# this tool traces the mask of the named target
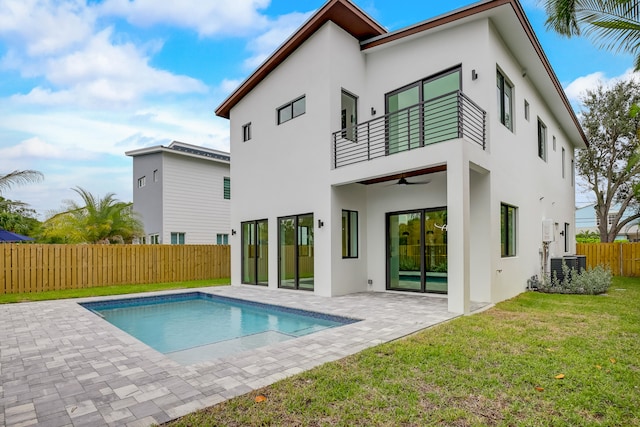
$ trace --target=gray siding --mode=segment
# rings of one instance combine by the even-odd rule
[[[162,207],[163,203],[162,158],[162,153],[156,153],[134,157],[133,166],[133,195],[134,209],[141,217],[146,235],[162,233],[162,226],[163,216]],[[138,179],[144,176],[146,177],[146,185],[140,189],[138,186]],[[158,171],[158,180],[154,183],[153,176],[154,169]]]

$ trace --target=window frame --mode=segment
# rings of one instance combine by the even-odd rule
[[[564,147],[562,147],[561,150],[561,154],[562,168],[561,166],[562,174],[562,178],[565,179],[566,177],[566,165],[565,167],[566,159],[566,151]]]
[[[159,233],[149,234],[149,244],[160,244]]]
[[[543,121],[538,117],[537,124],[537,135],[538,157],[546,162],[547,160],[547,153],[548,149],[547,144],[547,128]]]
[[[512,132],[514,131],[513,102],[514,100],[514,86],[500,69],[496,69],[497,77],[498,102],[498,113],[500,122],[508,129]],[[506,88],[509,88],[509,95],[508,116],[505,99],[506,95]]]
[[[158,169],[155,169],[153,172],[153,182],[158,182]]]
[[[139,178],[138,179],[138,188],[142,188],[146,186],[146,175]]]
[[[359,216],[358,211],[352,210],[342,209],[342,259],[355,259],[359,258]],[[346,228],[345,225],[345,213],[346,215]],[[353,223],[355,217],[355,224]]]
[[[242,126],[242,136],[243,142],[246,142],[252,139],[251,125],[250,121]]]
[[[518,213],[518,207],[505,203],[501,203],[500,210],[500,220],[501,242],[501,258],[511,258],[517,256],[517,234],[518,236],[517,227],[518,223],[517,219]],[[510,229],[511,228],[513,236],[511,236]]]
[[[305,94],[281,106],[276,109],[276,117],[277,125],[280,125],[300,116],[306,114],[306,94]],[[300,105],[300,101],[302,101],[303,108],[302,111],[298,111],[296,114],[296,104]],[[284,119],[281,114],[283,112],[288,112],[289,114]]]
[[[231,190],[230,177],[223,177],[223,199],[226,200],[230,200],[231,196]]]
[[[171,232],[170,235],[170,241],[172,245],[185,245],[186,243],[186,233],[184,232]],[[175,238],[175,243],[174,240],[174,236]]]
[[[229,235],[224,233],[217,233],[216,236],[216,244],[219,245],[228,245],[228,239]]]
[[[530,105],[528,101],[526,100],[524,100],[524,115],[526,120],[529,121],[530,121]]]

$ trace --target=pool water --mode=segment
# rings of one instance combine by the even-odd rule
[[[270,344],[289,340],[325,329],[352,323],[357,320],[218,296],[196,292],[183,294],[116,300],[80,304],[122,330],[181,364],[191,364],[231,355],[243,351]]]

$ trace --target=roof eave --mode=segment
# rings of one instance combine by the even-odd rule
[[[361,41],[386,33],[384,28],[355,5],[347,0],[329,0],[266,60],[214,111],[217,116],[229,119],[231,109],[272,71],[276,68],[321,27],[328,21],[332,21],[357,39]]]

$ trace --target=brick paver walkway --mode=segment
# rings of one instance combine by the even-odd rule
[[[360,293],[339,297],[327,298],[300,291],[285,291],[246,286],[228,286],[197,289],[201,291],[255,301],[363,319],[363,321],[201,364],[182,366],[149,347],[80,306],[78,302],[106,299],[94,298],[0,305],[0,425],[13,426],[37,425],[42,426],[147,426],[154,423],[161,423],[264,386],[330,361],[336,360],[378,344],[392,340],[455,317],[447,311],[447,299],[411,294],[387,293]],[[152,293],[158,295],[181,291]],[[108,297],[114,299],[133,296]]]

